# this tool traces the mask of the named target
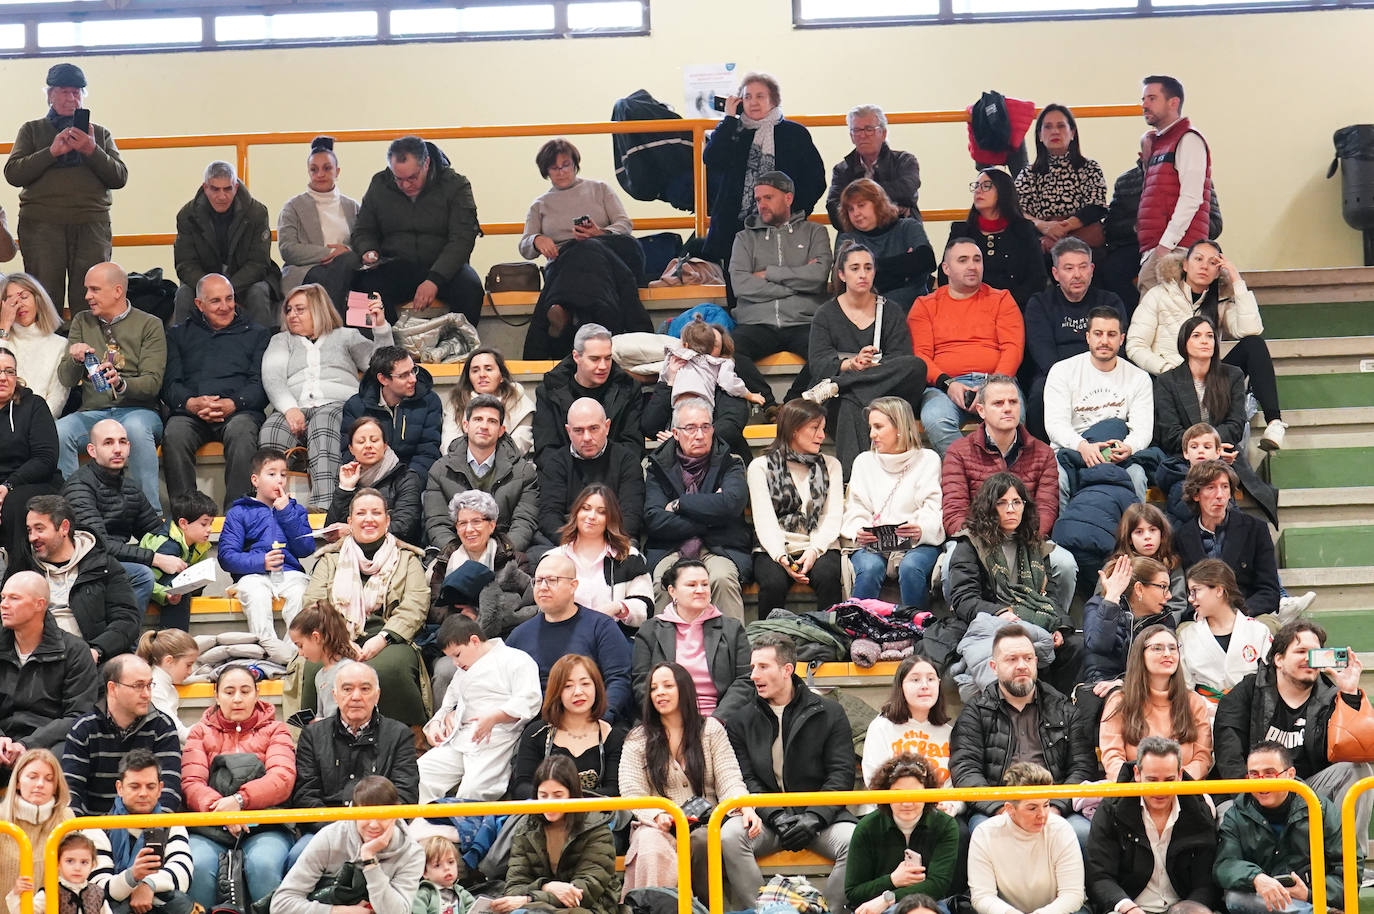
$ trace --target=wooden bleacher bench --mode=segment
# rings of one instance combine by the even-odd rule
[[[725,285],[685,285],[676,287],[643,288],[639,290],[640,299],[652,310],[664,310],[651,307],[656,302],[683,302],[722,301],[726,299]],[[503,292],[488,294],[491,307],[499,316],[525,315],[532,314],[540,292]]]

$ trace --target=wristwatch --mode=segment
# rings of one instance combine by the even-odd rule
[[[371,866],[378,865],[380,860],[375,856],[365,858],[358,861],[359,865],[365,868]]]

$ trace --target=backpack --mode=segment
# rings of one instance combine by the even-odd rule
[[[980,147],[991,152],[1007,152],[1011,150],[1011,123],[1007,108],[1005,96],[995,90],[982,93],[978,102],[973,105],[971,112],[971,129],[976,143]]]
[[[159,318],[165,326],[169,326],[173,315],[177,284],[163,278],[162,268],[153,268],[143,273],[129,273],[126,297],[135,308]]]
[[[836,662],[847,658],[849,649],[847,636],[834,625],[828,614],[818,612],[798,614],[779,608],[771,611],[766,618],[750,623],[746,628],[746,635],[751,641],[766,632],[788,635],[796,644],[798,660],[805,663],[820,662]]]
[[[683,247],[683,240],[678,233],[665,231],[641,237],[638,240],[644,256],[643,275],[647,277],[659,277],[671,261],[678,257]]]

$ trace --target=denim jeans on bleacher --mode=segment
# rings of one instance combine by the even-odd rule
[[[921,545],[906,551],[899,564],[899,581],[901,606],[927,608],[931,573],[940,555],[940,548],[932,545]],[[853,599],[877,599],[886,577],[888,556],[870,549],[859,549],[850,554],[849,558],[854,571],[854,582],[851,595]]]
[[[154,589],[154,575],[151,567],[140,563],[120,561],[120,564],[124,569],[129,578],[134,597],[134,604],[141,618],[145,613]],[[165,619],[162,627],[166,628]]]
[[[943,459],[948,448],[962,436],[961,426],[967,423],[980,421],[977,414],[957,407],[946,393],[933,386],[927,388],[923,395],[919,416],[927,442]],[[983,373],[970,373],[957,376],[952,379],[974,389],[980,389],[990,375]],[[1021,422],[1025,421],[1025,397],[1021,397]]]
[[[252,900],[260,899],[274,890],[281,881],[287,869],[287,856],[292,847],[292,835],[280,828],[254,831],[238,845],[243,851],[245,875],[249,894]],[[194,833],[189,840],[194,867],[190,892],[191,898],[210,912],[217,900],[217,880],[220,856],[226,848],[216,842]]]

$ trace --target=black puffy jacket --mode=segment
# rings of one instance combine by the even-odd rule
[[[536,391],[536,406],[533,418],[533,429],[535,441],[533,458],[536,465],[542,467],[549,449],[565,448],[571,443],[565,427],[568,409],[582,394],[574,392],[571,386],[576,368],[573,356],[568,355],[546,374]],[[642,454],[644,443],[641,427],[642,401],[640,383],[614,362],[598,399],[611,422],[609,440],[627,445],[636,454]]]
[[[64,740],[73,723],[95,705],[98,691],[96,666],[86,642],[58,627],[56,620],[48,612],[39,644],[26,664],[20,665],[13,632],[7,628],[0,630],[0,734],[31,748],[51,748]]]
[[[226,397],[234,401],[237,410],[254,415],[260,423],[268,403],[261,370],[263,359],[272,331],[249,320],[240,310],[226,327],[216,330],[211,327],[202,312],[194,309],[184,322],[171,328],[167,334],[167,360],[162,393],[163,399],[174,415],[193,415],[186,405],[189,399],[200,396]]]
[[[424,481],[402,462],[384,477],[374,482],[372,486],[382,494],[386,503],[390,520],[390,532],[399,539],[412,545],[420,545],[423,531],[421,500]],[[326,514],[326,525],[342,522],[347,522],[351,503],[356,491],[336,487]]]
[[[360,383],[359,393],[349,398],[344,404],[340,437],[343,462],[353,461],[349,431],[355,421],[364,415],[374,416],[381,424],[386,442],[402,461],[423,481],[433,463],[439,458],[442,433],[443,406],[433,387],[432,377],[424,367],[416,365],[417,380],[414,394],[402,401],[392,410],[381,406],[381,387],[376,375],[365,375]]]
[[[62,487],[62,495],[68,502],[75,516],[75,528],[91,531],[108,554],[121,561],[145,565],[152,565],[154,553],[138,544],[145,534],[163,532],[163,521],[131,474],[111,471],[91,461],[77,469]]]
[[[993,683],[967,703],[956,720],[952,733],[950,767],[953,786],[960,787],[999,785],[1016,752],[1010,707],[1002,697],[999,683]],[[1042,681],[1037,683],[1034,701],[1038,704],[1041,741],[1045,767],[1049,770],[1055,784],[1078,784],[1094,778],[1097,768],[1094,742],[1078,721],[1076,709],[1069,699]],[[999,812],[1003,801],[987,801],[972,804],[975,810],[991,817]],[[1051,802],[1065,815],[1072,813],[1071,800],[1058,799]]]
[[[1100,593],[1087,600],[1083,613],[1083,628],[1084,650],[1081,681],[1089,685],[1123,676],[1129,646],[1136,635],[1150,625],[1162,624],[1173,630],[1177,622],[1169,610],[1142,617],[1134,617],[1125,600],[1115,603],[1106,601]]]
[[[342,722],[338,712],[310,724],[301,731],[296,750],[296,780],[292,796],[292,805],[302,808],[350,806],[354,788],[359,780],[369,775],[380,774],[390,779],[396,788],[402,805],[417,803],[419,776],[413,734],[409,727],[393,719],[384,717],[374,708],[371,720],[361,733],[355,737]],[[318,830],[325,822],[302,825],[305,830]]]

